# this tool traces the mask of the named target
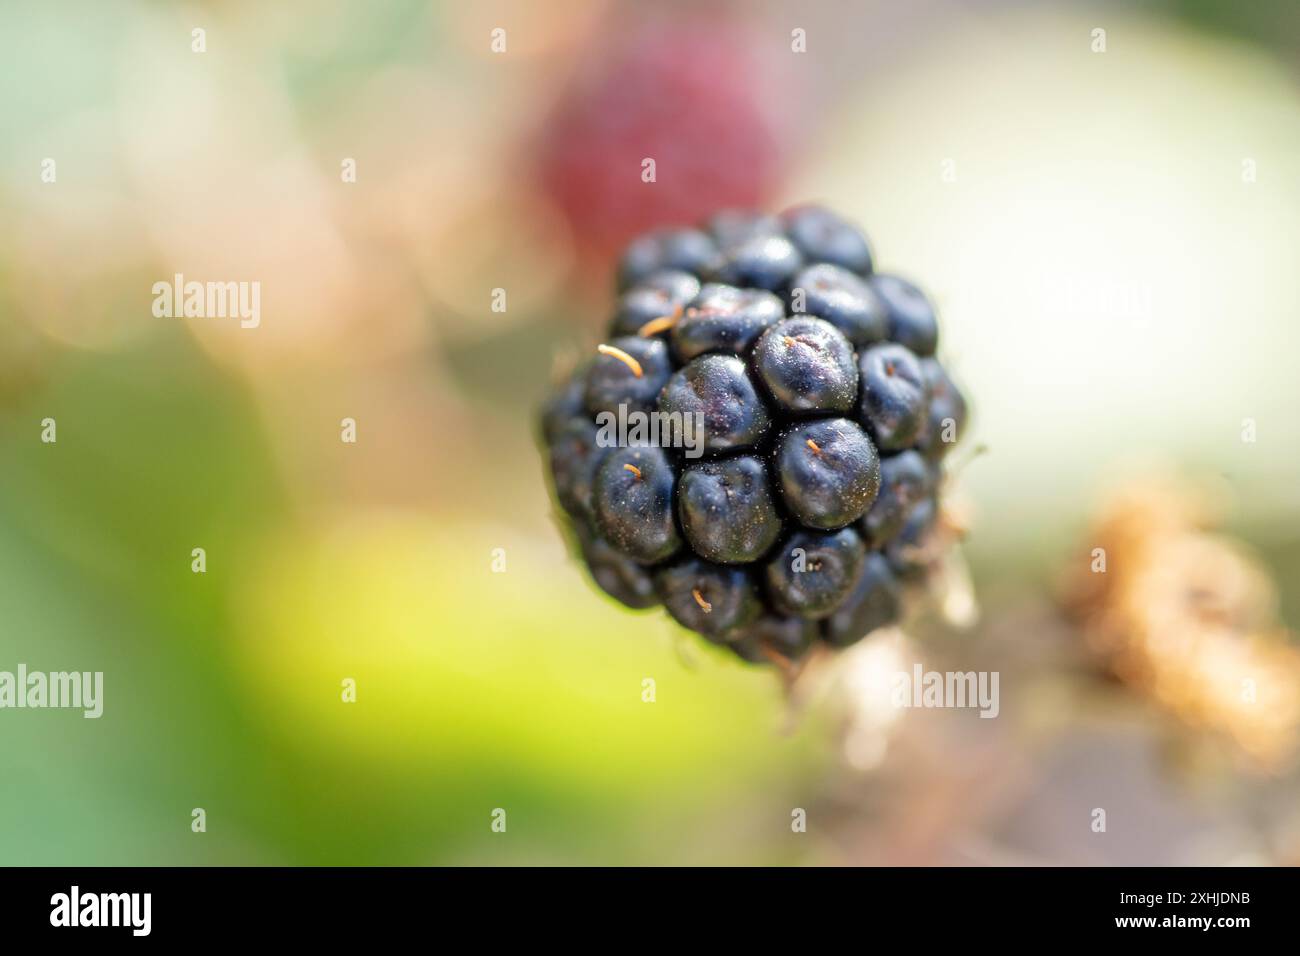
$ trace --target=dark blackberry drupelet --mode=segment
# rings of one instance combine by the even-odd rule
[[[939,498],[944,456],[967,428],[968,404],[935,355],[939,329],[931,301],[908,281],[875,272],[871,246],[858,228],[825,208],[803,205],[778,216],[740,209],[718,212],[698,228],[662,229],[633,241],[619,263],[619,302],[605,341],[556,388],[541,409],[541,430],[556,498],[596,585],[630,609],[662,605],[676,621],[751,662],[789,666],[817,647],[844,647],[900,619],[907,594],[918,592],[947,545]]]
[[[690,558],[666,567],[659,572],[655,580],[658,593],[672,617],[680,623],[714,641],[726,642],[741,628],[754,622],[764,610],[755,584],[747,569],[713,564],[698,558]]]
[[[614,547],[636,560],[651,563],[668,558],[680,548],[681,542],[674,516],[675,469],[666,450],[658,447],[630,447],[611,449],[604,457],[596,471],[592,485],[592,502],[596,531]]]
[[[755,348],[753,364],[768,393],[782,410],[795,413],[851,412],[857,393],[859,375],[851,344],[834,326],[817,318],[795,317],[778,323],[762,335]]]
[[[738,564],[755,561],[769,550],[782,532],[782,523],[777,511],[763,461],[749,454],[688,466],[681,475],[677,500],[680,523],[687,541],[697,554],[717,563]]]
[[[629,607],[639,609],[652,607],[658,604],[652,573],[644,566],[617,549],[598,535],[585,531],[578,534],[579,545],[584,559],[596,583],[612,597]]]
[[[824,530],[832,530],[846,526],[864,515],[878,494],[880,479],[880,465],[876,450],[862,428],[847,418],[818,419],[796,425],[780,436],[773,461],[786,506],[804,526]]]
[[[670,336],[674,357],[682,363],[700,355],[716,351],[745,355],[766,329],[785,318],[784,306],[780,298],[766,290],[744,289],[713,283],[704,286],[696,297],[686,306],[682,315],[676,319],[670,314],[664,321],[673,320]]]
[[[937,347],[938,329],[936,314],[928,298],[916,286],[901,278],[889,275],[874,275],[869,282],[871,286],[884,303],[887,319],[888,336],[890,340],[905,346],[917,355],[923,357],[933,355]]]
[[[823,635],[826,641],[835,646],[845,646],[856,642],[862,635],[894,621],[898,617],[900,598],[900,587],[887,559],[877,551],[866,555],[849,595],[823,623]]]
[[[625,292],[620,299],[619,309],[611,324],[611,334],[617,336],[630,336],[639,333],[647,323],[656,318],[671,315],[688,304],[700,293],[701,284],[698,278],[690,273],[677,270],[665,270],[652,274]]]
[[[756,287],[769,290],[783,289],[803,264],[803,258],[797,247],[785,236],[779,233],[771,234],[760,233],[723,249],[715,274],[717,281],[732,285]]]
[[[693,229],[657,230],[640,237],[629,244],[621,259],[619,270],[620,288],[627,289],[664,270],[675,270],[698,274],[703,270],[710,268],[718,262],[719,252],[715,241],[705,232]]]
[[[725,354],[707,354],[694,359],[668,379],[660,394],[659,410],[669,415],[688,416],[703,425],[702,445],[705,453],[717,453],[752,448],[763,438],[771,424],[771,415],[758,394],[751,376],[743,360],[736,356]]]
[[[902,528],[913,506],[931,493],[932,472],[929,465],[920,452],[910,449],[883,459],[881,466],[881,483],[878,495],[861,522],[864,537],[872,547],[879,548],[888,544]]]
[[[825,208],[814,205],[805,205],[788,210],[781,218],[788,236],[808,261],[827,264],[866,276],[872,272],[872,254],[865,235],[857,228]]]
[[[768,591],[777,610],[785,614],[813,619],[823,618],[834,612],[849,594],[866,555],[865,545],[854,530],[847,528],[834,532],[797,531],[788,538],[766,567]]]
[[[906,348],[894,342],[871,346],[860,357],[861,388],[860,397],[860,414],[877,445],[884,451],[895,451],[911,447],[922,434],[928,415],[929,390],[919,359]]]
[[[867,281],[847,269],[828,263],[819,263],[803,270],[794,277],[788,297],[790,311],[822,318],[834,325],[856,346],[866,346],[886,339],[888,332],[888,313],[884,302]]]
[[[782,664],[799,660],[815,645],[820,634],[818,622],[798,617],[784,617],[772,614],[765,614],[744,630],[743,635],[729,642],[730,649],[743,659],[751,663],[775,663]]]
[[[673,373],[667,345],[659,339],[630,336],[613,339],[610,345],[603,346],[591,365],[586,377],[585,400],[586,410],[594,416],[605,411],[616,415],[621,405],[628,410],[650,411],[654,409],[661,389]]]

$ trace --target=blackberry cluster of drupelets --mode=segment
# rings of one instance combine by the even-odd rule
[[[944,457],[961,434],[966,420],[966,402],[935,357],[938,331],[934,308],[922,292],[903,278],[874,272],[871,248],[861,230],[821,206],[799,206],[778,216],[746,212],[721,212],[700,228],[661,230],[638,238],[624,251],[619,270],[620,299],[605,340],[550,396],[543,413],[543,434],[556,496],[595,583],[623,604],[640,609],[662,604],[675,621],[751,661],[787,664],[801,659],[818,641],[840,648],[897,619],[904,590],[925,578],[942,548],[938,502]],[[630,412],[704,424],[693,447],[646,441],[618,443],[607,423]]]

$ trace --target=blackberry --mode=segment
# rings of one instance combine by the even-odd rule
[[[872,255],[866,238],[861,231],[832,212],[820,206],[806,205],[789,210],[781,217],[789,237],[809,261],[824,263],[863,275],[872,272]]]
[[[625,292],[620,299],[619,308],[611,324],[611,334],[615,336],[629,336],[637,334],[651,321],[662,316],[670,315],[684,307],[699,294],[701,287],[699,279],[692,273],[669,269],[653,273]]]
[[[860,414],[873,438],[882,450],[899,450],[909,447],[920,437],[928,419],[929,388],[917,357],[904,346],[894,343],[886,343],[870,347],[861,354],[860,365],[862,386],[860,396]]]
[[[762,605],[755,584],[748,571],[742,568],[716,565],[695,557],[669,566],[660,571],[655,581],[658,593],[670,615],[684,626],[712,640],[725,642],[740,629],[754,622],[762,612]]]
[[[874,272],[872,249],[858,228],[822,207],[804,206],[777,216],[734,209],[716,214],[701,227],[657,231],[634,241],[620,262],[620,299],[605,341],[555,389],[542,408],[541,425],[556,500],[597,585],[628,608],[662,605],[675,620],[748,661],[788,666],[819,646],[843,647],[899,619],[906,598],[923,584],[945,545],[939,514],[942,459],[967,427],[967,402],[935,356],[938,337],[934,308],[919,289],[902,279]]]
[[[754,562],[770,549],[783,530],[763,461],[757,457],[741,455],[688,467],[681,476],[677,500],[680,523],[686,539],[695,552],[711,561],[728,564]]]
[[[654,408],[660,391],[673,373],[667,345],[659,339],[636,337],[614,338],[611,344],[601,346],[597,358],[591,363],[586,378],[584,397],[586,410],[594,416],[604,411],[617,415],[620,407],[630,410],[650,411]]]
[[[922,373],[928,390],[928,417],[921,440],[917,444],[929,461],[938,462],[960,438],[966,424],[967,408],[965,399],[939,362],[932,357],[921,360]]]
[[[598,535],[583,531],[578,536],[583,557],[596,583],[607,593],[628,607],[639,609],[654,607],[659,603],[652,574],[648,569],[614,547]]]
[[[671,343],[675,357],[682,363],[713,350],[745,354],[764,331],[785,317],[784,303],[777,296],[764,290],[744,289],[713,283],[704,286],[671,327]]]
[[[815,532],[800,530],[791,535],[779,552],[766,566],[766,576],[769,593],[774,605],[782,613],[816,619],[831,615],[850,594],[866,555],[865,546],[860,536],[852,529],[846,528],[835,532]]]
[[[760,233],[738,242],[724,250],[714,275],[718,281],[732,285],[756,287],[769,290],[783,289],[803,264],[803,258],[797,247],[785,236],[779,233],[768,234]]]
[[[924,572],[929,565],[932,537],[935,533],[938,510],[936,500],[931,497],[922,500],[912,507],[900,531],[886,547],[884,553],[890,565],[898,575],[913,576]]]
[[[676,474],[665,450],[658,447],[632,447],[613,449],[604,456],[594,476],[591,495],[596,529],[609,543],[635,560],[652,563],[669,557],[680,548],[681,542],[674,518],[674,496]]]
[[[677,270],[695,274],[715,264],[718,259],[718,249],[712,238],[702,231],[691,229],[659,230],[640,237],[629,244],[620,262],[619,273],[619,287],[626,289],[663,270]]]
[[[895,276],[878,274],[871,278],[870,285],[885,304],[889,339],[906,347],[919,356],[926,357],[934,354],[937,346],[938,331],[937,318],[933,307],[922,291],[906,280]]]
[[[804,526],[831,531],[846,526],[864,515],[878,493],[880,478],[879,460],[875,447],[860,426],[850,420],[837,418],[819,420],[793,426],[780,438],[773,461],[786,506]]]
[[[550,462],[556,495],[563,510],[584,530],[589,529],[593,520],[592,492],[596,472],[604,458],[612,449],[601,447],[598,441],[598,431],[594,423],[583,417],[574,417],[558,430],[550,446]]]
[[[743,635],[729,642],[730,649],[743,659],[751,663],[762,663],[796,661],[805,655],[816,643],[820,633],[818,623],[804,618],[765,614],[744,630]]]
[[[801,271],[793,278],[789,297],[791,310],[822,318],[833,324],[856,346],[864,346],[887,339],[889,318],[885,303],[868,282],[847,269],[828,263],[819,263]]]
[[[852,347],[847,339],[832,325],[819,319],[796,317],[778,323],[762,335],[755,349],[753,365],[768,392],[781,409],[794,413],[838,412],[846,413],[852,410],[858,389],[858,372]]]
[[[703,450],[710,453],[752,448],[772,424],[770,413],[758,394],[744,362],[737,355],[707,354],[693,360],[673,375],[663,387],[659,397],[659,410],[669,415],[696,416],[703,424]]]
[[[823,623],[824,640],[835,646],[845,646],[856,642],[862,635],[893,622],[898,616],[900,600],[900,586],[887,559],[879,552],[871,552],[865,557],[849,595]]]
[[[879,493],[860,524],[864,537],[872,547],[879,548],[889,543],[903,527],[913,507],[932,491],[932,474],[928,463],[919,451],[910,449],[884,459],[880,464],[881,480]]]

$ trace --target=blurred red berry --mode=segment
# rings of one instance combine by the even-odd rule
[[[542,187],[566,215],[585,258],[613,256],[631,237],[654,227],[698,220],[701,209],[760,206],[772,197],[783,162],[777,123],[780,55],[774,50],[769,63],[759,58],[747,38],[725,19],[692,19],[609,31],[603,50],[591,64],[580,68],[542,128],[538,160]],[[654,159],[656,182],[643,182],[642,163]]]

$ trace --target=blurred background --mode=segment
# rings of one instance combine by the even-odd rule
[[[1173,0],[1138,3],[915,2],[699,3],[549,2],[17,3],[0,16],[0,669],[104,671],[104,716],[95,722],[74,711],[0,711],[0,864],[1300,864],[1300,663],[1292,630],[1300,618],[1300,428],[1294,267],[1300,256],[1300,15],[1291,0]],[[634,615],[605,598],[567,557],[553,523],[532,418],[557,358],[591,347],[613,304],[611,268],[620,245],[642,228],[700,219],[721,206],[777,206],[820,200],[863,224],[883,269],[914,277],[941,307],[941,353],[973,403],[974,420],[955,494],[971,528],[963,549],[981,612],[959,628],[935,611],[871,639],[787,695],[774,675],[699,644],[658,613]],[[873,686],[911,665],[1001,673],[1001,714],[883,708]],[[261,282],[261,324],[154,317],[152,287],[173,277]],[[1119,573],[1089,576],[1099,546]],[[645,156],[657,159],[657,183],[639,180]],[[57,420],[57,444],[40,442],[44,418]],[[207,573],[191,573],[194,547],[206,549]],[[807,811],[807,833],[791,832],[792,809]],[[356,420],[356,443],[340,441],[342,419]]]

